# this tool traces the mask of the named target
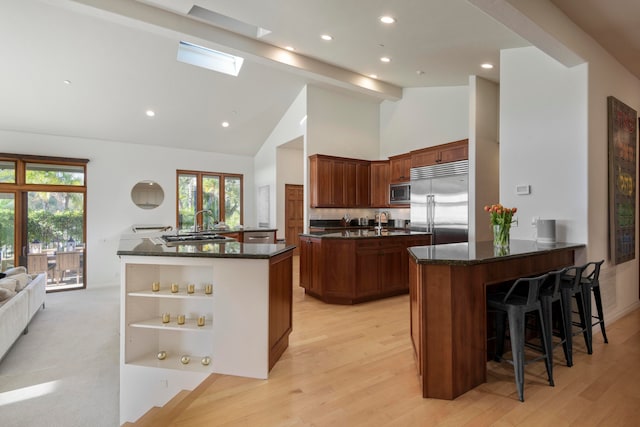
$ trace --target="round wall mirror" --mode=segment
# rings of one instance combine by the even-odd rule
[[[163,202],[164,196],[164,192],[161,186],[157,183],[153,181],[140,181],[131,189],[131,198],[134,204],[143,209],[153,209],[159,206]]]

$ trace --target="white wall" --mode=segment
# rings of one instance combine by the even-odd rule
[[[293,142],[300,142],[293,148],[287,148],[284,146],[278,147],[276,155],[277,161],[277,208],[276,212],[278,233],[279,238],[284,239],[286,234],[285,225],[286,220],[285,213],[286,195],[285,188],[285,184],[304,185],[304,171],[305,161],[303,147],[303,136]]]
[[[391,156],[408,152],[412,150],[433,146],[468,138],[469,134],[469,86],[453,86],[451,87],[405,88],[402,99],[396,102],[388,101],[382,102],[380,106],[380,158],[385,159]]]
[[[469,76],[469,191],[471,196],[469,200],[469,240],[483,241],[492,239],[492,233],[488,215],[483,209],[485,205],[493,204],[499,201],[499,143],[498,139],[499,125],[499,84],[476,76]]]
[[[354,97],[341,92],[335,92],[327,89],[314,86],[307,86],[307,137],[305,149],[305,158],[313,154],[321,154],[368,160],[379,160],[379,104],[377,100],[369,100],[362,97]]]
[[[99,284],[119,284],[119,259],[116,255],[120,234],[130,232],[132,224],[161,224],[176,225],[176,169],[183,169],[244,174],[244,218],[255,218],[253,159],[249,157],[130,144],[108,141],[0,131],[0,152],[37,155],[83,158],[88,158],[87,172],[87,286]],[[164,188],[165,198],[161,206],[152,210],[143,210],[134,205],[130,198],[130,190],[139,180],[154,180]]]
[[[587,66],[583,65],[568,69],[536,48],[530,47],[501,51],[500,130],[500,202],[507,207],[517,207],[518,226],[512,229],[512,238],[529,239],[535,238],[535,228],[531,224],[532,217],[557,220],[557,239],[561,241],[586,242],[588,234],[587,225]],[[516,195],[516,185],[531,185],[531,195]]]
[[[588,65],[587,86],[588,96],[584,96],[584,107],[588,120],[586,135],[587,142],[583,147],[583,168],[588,172],[581,174],[587,189],[583,193],[586,201],[579,215],[585,216],[587,231],[587,241],[586,259],[591,260],[607,259],[600,279],[606,318],[610,322],[614,320],[640,305],[638,298],[638,264],[640,257],[638,250],[638,206],[636,206],[636,256],[634,260],[618,265],[610,264],[608,252],[608,202],[607,115],[606,100],[607,96],[614,96],[637,111],[640,111],[640,80],[635,77],[590,37],[583,32],[551,3],[547,0],[533,2],[525,0],[511,0],[518,9],[541,26],[549,33],[583,58]],[[563,92],[553,95],[554,102],[562,102]],[[539,121],[539,116],[532,116],[530,121]],[[547,126],[547,123],[538,122],[538,127]],[[552,123],[558,123],[556,118]]]
[[[278,176],[281,172],[278,167],[277,148],[282,145],[300,138],[304,140],[306,133],[306,122],[305,118],[307,114],[307,89],[305,86],[301,91],[271,133],[254,158],[255,176],[255,189],[269,184],[270,196],[270,211],[269,215],[271,226],[277,228],[277,238],[284,238],[284,178],[278,180]],[[296,178],[297,182],[303,182],[303,175]]]

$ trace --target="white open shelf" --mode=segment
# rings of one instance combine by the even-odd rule
[[[165,298],[194,299],[192,300],[201,299],[210,299],[214,296],[211,294],[205,294],[204,291],[200,290],[192,294],[188,294],[185,290],[177,293],[173,293],[168,289],[161,289],[160,291],[154,292],[150,290],[144,291],[136,291],[128,292],[128,296],[137,297]]]
[[[160,330],[185,331],[206,332],[210,332],[212,329],[212,321],[205,321],[205,326],[197,326],[197,319],[185,319],[185,324],[181,325],[177,324],[174,316],[169,323],[163,323],[161,317],[137,321],[129,323],[129,327],[140,328],[144,328]]]
[[[208,373],[213,372],[213,359],[209,365],[202,365],[201,360],[204,356],[194,355],[189,355],[191,359],[190,363],[184,365],[181,361],[182,354],[168,354],[164,360],[158,360],[157,353],[143,356],[131,361],[127,362],[127,364],[152,368],[169,369],[179,370],[193,372],[203,372]]]

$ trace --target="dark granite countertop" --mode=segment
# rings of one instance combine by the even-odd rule
[[[240,243],[236,241],[229,241],[222,243],[216,243],[200,242],[192,244],[178,244],[174,246],[169,246],[159,243],[157,238],[163,233],[144,234],[144,235],[129,234],[121,236],[117,256],[159,256],[182,257],[227,258],[268,259],[294,249],[295,245],[255,243]],[[256,231],[251,229],[244,229],[244,231]]]
[[[250,227],[227,227],[229,228],[217,229],[213,229],[209,231],[214,231],[219,234],[224,234],[240,232],[276,232],[278,229],[274,228]]]
[[[306,237],[310,237],[334,239],[349,239],[372,238],[381,238],[405,236],[428,235],[432,233],[423,232],[419,232],[402,229],[382,229],[380,233],[375,230],[368,228],[364,228],[362,229],[352,229],[339,231],[331,230],[307,233],[300,234],[300,236]]]
[[[495,261],[501,258],[515,258],[569,249],[577,249],[585,247],[585,244],[560,242],[554,243],[540,243],[535,241],[521,240],[511,240],[509,249],[501,251],[494,248],[492,241],[473,242],[411,247],[407,250],[418,264],[447,264],[470,265]]]

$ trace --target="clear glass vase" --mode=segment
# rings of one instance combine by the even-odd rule
[[[493,226],[493,243],[495,248],[502,249],[508,249],[510,241],[510,224],[497,224]]]

